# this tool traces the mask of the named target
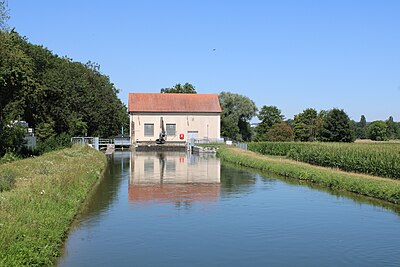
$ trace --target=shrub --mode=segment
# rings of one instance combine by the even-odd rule
[[[6,152],[6,154],[1,158],[0,159],[0,164],[7,163],[20,159],[20,157],[14,153],[12,152]]]

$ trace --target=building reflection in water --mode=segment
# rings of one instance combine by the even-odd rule
[[[214,202],[218,201],[220,190],[220,160],[214,155],[195,155],[183,153],[164,152],[160,153],[139,152],[132,152],[130,165],[129,196],[129,202],[141,203],[153,201],[167,203],[173,203],[177,208],[186,207],[190,207],[193,202]]]

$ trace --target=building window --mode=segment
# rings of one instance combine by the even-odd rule
[[[172,136],[176,135],[176,124],[166,124],[166,129],[167,135]]]
[[[154,124],[146,124],[145,122],[144,127],[144,135],[147,136],[154,136]]]

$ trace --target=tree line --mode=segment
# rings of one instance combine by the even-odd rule
[[[392,115],[385,121],[375,121],[368,123],[364,115],[362,115],[359,122],[351,120],[343,109],[334,108],[330,110],[324,110],[318,111],[312,108],[305,109],[300,113],[294,116],[294,118],[286,120],[279,107],[263,105],[259,111],[254,102],[247,97],[232,93],[222,92],[220,95],[220,100],[223,110],[221,119],[222,121],[222,135],[232,139],[240,141],[295,141],[310,142],[314,141],[329,142],[351,142],[357,139],[370,139],[378,141],[382,141],[392,139],[400,139],[400,123],[394,121]],[[250,127],[250,120],[256,115],[260,122],[255,128]]]
[[[67,57],[60,57],[41,45],[35,45],[28,42],[27,38],[21,36],[14,30],[8,30],[3,27],[0,31],[0,157],[8,151],[20,152],[23,148],[22,144],[26,129],[19,126],[18,122],[26,121],[30,127],[35,129],[39,147],[43,151],[68,143],[71,136],[94,136],[109,137],[120,133],[121,127],[128,125],[128,117],[125,106],[117,96],[118,91],[108,77],[100,72],[100,68],[98,64],[91,62],[84,64],[74,61]]]
[[[238,141],[293,141],[310,142],[314,141],[329,142],[351,142],[357,139],[370,139],[380,141],[392,139],[400,139],[400,123],[394,121],[392,115],[385,121],[374,121],[369,124],[363,114],[358,122],[351,120],[344,110],[336,108],[318,111],[312,108],[307,108],[300,113],[295,115],[293,119],[286,119],[278,107],[263,105],[259,111],[254,101],[246,96],[224,91],[219,94],[219,100],[222,108],[221,121],[221,136]],[[188,82],[183,85],[179,83],[174,86],[169,88],[162,88],[160,93],[197,93],[194,86]],[[254,117],[258,118],[260,122],[256,127],[252,127],[250,122]]]

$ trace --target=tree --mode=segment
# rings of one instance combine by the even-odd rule
[[[255,104],[252,100],[245,96],[228,92],[221,92],[219,95],[219,99],[222,110],[221,117],[221,135],[229,138],[234,140],[243,141],[250,141],[252,136],[251,135],[251,129],[249,121],[254,117],[257,111],[257,108]]]
[[[325,110],[321,110],[318,114],[316,120],[316,137],[317,141],[322,141],[322,134],[324,127],[324,123],[326,119],[328,113],[329,112]]]
[[[54,129],[55,127],[55,122],[51,119],[47,122],[43,122],[37,125],[36,132],[37,137],[41,140],[45,140],[50,138],[54,138],[56,135],[56,133]]]
[[[35,129],[41,142],[51,138],[56,143],[60,140],[69,140],[69,135],[86,135],[108,137],[114,136],[120,133],[122,126],[127,127],[129,120],[125,105],[117,96],[118,91],[110,81],[109,77],[101,73],[99,64],[91,62],[84,64],[65,57],[61,58],[42,46],[30,44],[25,37],[21,37],[18,33],[13,31],[0,31],[0,131],[1,135],[10,131],[7,125],[14,121],[22,120],[28,122],[29,126]],[[12,143],[0,137],[0,155],[4,154],[4,151],[12,149]],[[16,147],[20,142],[14,142]]]
[[[361,115],[359,125],[361,128],[365,128],[366,126],[366,119],[364,115]]]
[[[275,106],[268,106],[264,105],[259,112],[257,116],[258,118],[261,122],[257,125],[256,129],[257,135],[257,140],[262,141],[266,140],[266,135],[269,129],[274,125],[283,121],[284,117],[285,116],[281,114],[281,110],[279,109]]]
[[[7,0],[0,0],[0,30],[7,30],[7,21],[8,21],[10,17],[9,15],[8,4]]]
[[[315,109],[309,108],[303,111],[303,112],[298,114],[294,116],[294,129],[295,139],[299,141],[314,141],[316,140],[317,130],[317,112]]]
[[[26,107],[28,106],[25,100],[30,93],[33,87],[32,76],[33,72],[32,67],[32,62],[29,57],[25,55],[20,44],[21,37],[13,31],[9,32],[0,30],[0,156],[4,155],[7,151],[13,151],[18,152],[23,142],[24,131],[15,126],[14,121],[23,120]],[[4,2],[0,2],[2,9]]]
[[[86,122],[80,117],[75,115],[76,116],[71,116],[71,118],[68,123],[69,133],[72,136],[86,136],[88,131],[88,126]]]
[[[195,94],[197,93],[194,86],[193,85],[189,83],[185,83],[183,86],[179,83],[177,83],[174,87],[170,88],[162,88],[160,92],[163,93],[182,93],[191,94]]]
[[[327,142],[352,142],[354,139],[350,120],[348,116],[345,112],[346,111],[335,108],[328,112],[324,121],[323,128],[321,131],[321,140]]]
[[[269,141],[279,142],[280,141],[293,141],[294,137],[294,133],[292,128],[286,123],[285,122],[281,122],[281,123],[274,124],[268,131],[266,134],[266,140]]]
[[[388,139],[389,135],[387,124],[383,121],[375,121],[371,123],[370,123],[367,128],[368,137],[372,140],[379,141],[384,141]]]
[[[367,125],[365,116],[363,115],[361,115],[360,120],[359,122],[355,124],[356,133],[356,138],[361,139],[365,139],[367,138],[366,129],[366,125]]]
[[[7,152],[12,152],[17,153],[22,149],[24,142],[24,138],[26,129],[16,124],[11,123],[13,124],[4,125],[2,121],[0,121],[0,128],[1,126],[0,135],[0,159]]]
[[[400,139],[400,122],[397,122],[398,127],[399,129],[398,133],[396,137],[396,139]]]
[[[392,116],[390,116],[386,121],[387,128],[388,134],[388,138],[391,139],[395,139],[399,136],[400,130],[400,129],[397,123],[395,122],[394,121]]]

